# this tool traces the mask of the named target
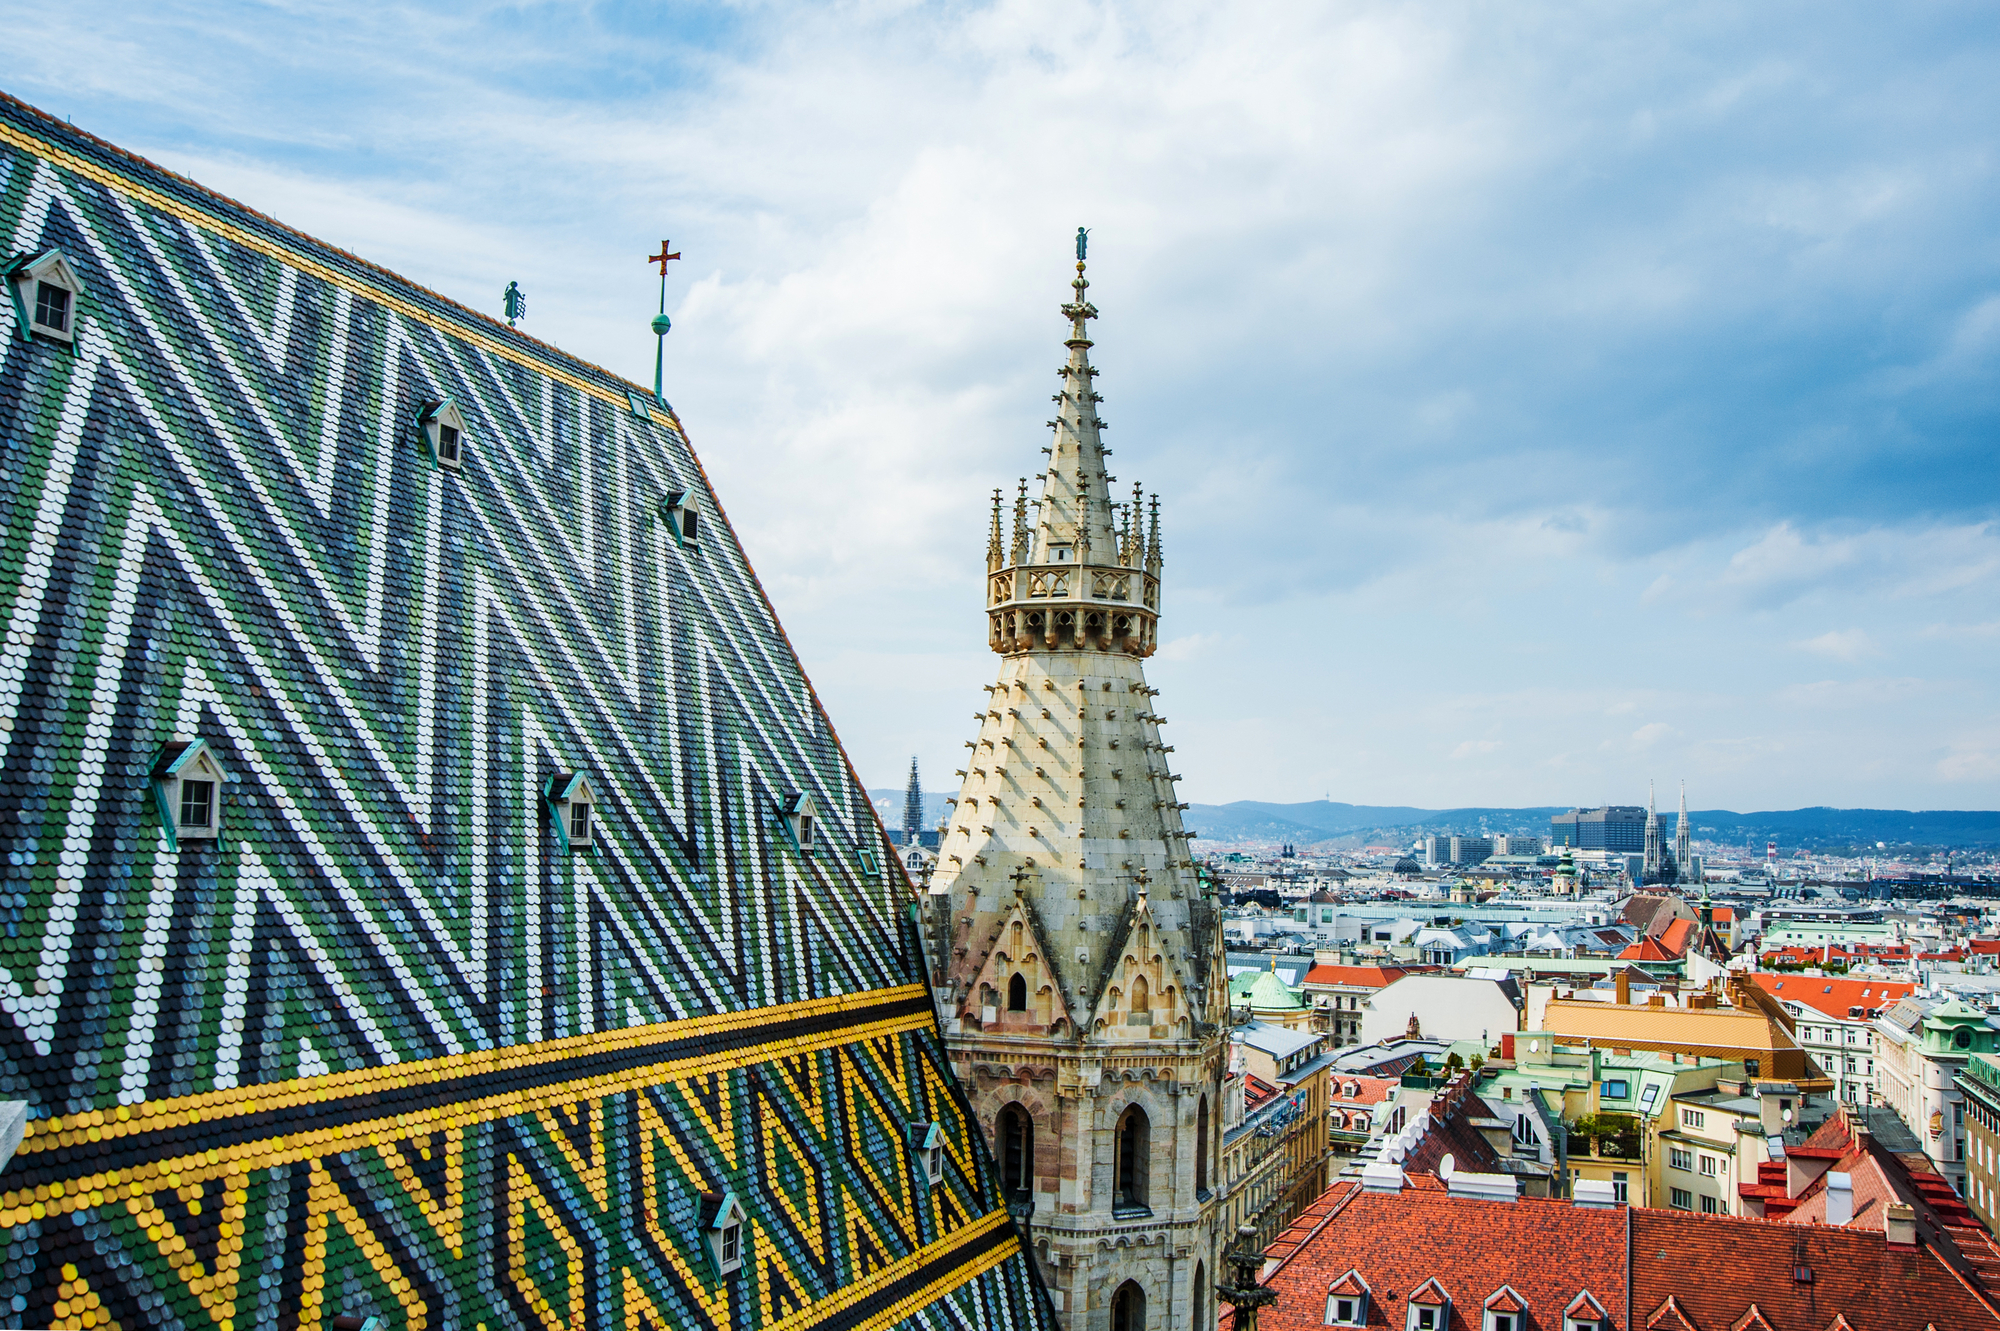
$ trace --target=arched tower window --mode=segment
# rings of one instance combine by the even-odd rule
[[[1007,1198],[1024,1198],[1032,1192],[1034,1161],[1034,1126],[1031,1116],[1016,1103],[1001,1108],[996,1121],[996,1134],[998,1142],[1003,1196]]]
[[[1117,1289],[1112,1298],[1110,1326],[1112,1331],[1145,1331],[1146,1301],[1143,1290],[1136,1282],[1128,1281]]]
[[[1120,1118],[1116,1136],[1116,1176],[1114,1208],[1144,1208],[1148,1206],[1148,1177],[1150,1162],[1149,1121],[1143,1109],[1134,1104]]]
[[[1209,1112],[1205,1095],[1199,1100],[1197,1116],[1196,1189],[1197,1194],[1205,1194],[1208,1190],[1209,1128]],[[1200,1324],[1197,1317],[1196,1326]]]
[[[1151,1010],[1149,990],[1146,978],[1142,975],[1134,980],[1131,996],[1131,1012],[1135,1015],[1149,1015]]]
[[[1209,1331],[1209,1324],[1206,1317],[1208,1306],[1206,1295],[1206,1279],[1205,1266],[1199,1262],[1195,1270],[1191,1303],[1191,1325],[1195,1331]]]
[[[1009,981],[1007,1009],[1012,1012],[1024,1012],[1028,1010],[1028,987],[1024,976],[1017,971]]]

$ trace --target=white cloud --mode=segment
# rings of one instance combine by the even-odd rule
[[[979,613],[987,495],[1039,465],[1075,225],[1095,227],[1091,279],[1116,473],[1164,492],[1167,644],[1148,664],[1180,726],[1178,766],[1203,798],[1336,796],[1443,804],[1495,802],[1492,755],[1564,782],[1522,800],[1637,799],[1634,751],[1711,778],[1704,802],[1922,804],[1955,721],[1933,691],[1789,681],[1773,644],[1957,680],[1954,707],[2000,712],[1976,626],[1989,619],[2000,568],[1987,450],[1996,308],[1989,271],[1994,24],[1927,25],[1893,9],[1828,14],[1802,43],[1794,15],[1697,4],[1668,12],[1485,10],[1361,1],[1348,7],[1002,0],[972,6],[361,8],[76,2],[21,12],[19,94],[466,302],[491,310],[510,278],[529,291],[528,333],[650,383],[654,284],[640,258],[668,234],[688,258],[672,279],[667,389],[860,768],[898,782],[912,749],[949,771],[966,703],[993,672]],[[2000,799],[2000,778],[1952,775],[1954,798]],[[1859,744],[1888,757],[1864,781],[1839,757]],[[1900,660],[1918,634],[1937,660]]]
[[[1852,661],[1865,656],[1879,655],[1882,651],[1872,636],[1862,629],[1829,630],[1817,636],[1794,643],[1794,647],[1804,651],[1841,660]]]
[[[1494,740],[1466,740],[1457,745],[1450,755],[1455,760],[1461,760],[1469,757],[1482,756],[1499,750],[1502,746],[1501,742]]]

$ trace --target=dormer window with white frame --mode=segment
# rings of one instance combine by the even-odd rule
[[[1504,1285],[1487,1298],[1483,1307],[1482,1331],[1524,1331],[1528,1320],[1528,1306],[1525,1300],[1509,1286]]]
[[[454,402],[448,398],[423,403],[418,419],[426,444],[435,463],[441,467],[457,471],[462,465],[465,446],[465,422]]]
[[[747,1214],[731,1191],[719,1194],[707,1193],[703,1195],[704,1226],[712,1260],[719,1276],[727,1276],[741,1270],[744,1264],[747,1223]]]
[[[593,850],[598,822],[595,796],[586,776],[576,772],[560,772],[549,778],[544,789],[544,795],[559,842],[565,852],[587,852]]]
[[[678,547],[684,549],[697,548],[702,526],[701,513],[693,493],[688,490],[670,491],[662,504],[662,513]]]
[[[1586,1290],[1579,1293],[1563,1312],[1563,1331],[1607,1331],[1608,1315],[1605,1308]]]
[[[780,802],[780,822],[794,850],[807,855],[815,853],[817,834],[816,808],[810,794],[792,793]]]
[[[1409,1296],[1406,1318],[1405,1331],[1447,1331],[1450,1321],[1451,1298],[1436,1279],[1432,1277]]]
[[[221,830],[221,794],[223,785],[231,780],[203,739],[173,740],[161,748],[151,772],[156,806],[171,849],[179,850],[182,840],[218,840]]]
[[[85,289],[80,277],[60,250],[49,250],[37,256],[19,258],[10,267],[11,287],[20,334],[27,341],[38,335],[73,345],[75,340],[76,314]]]
[[[910,1139],[923,1169],[927,1186],[937,1186],[944,1179],[945,1149],[945,1135],[937,1123],[916,1121],[909,1124]]]
[[[1324,1325],[1340,1327],[1362,1327],[1368,1323],[1371,1290],[1357,1270],[1351,1269],[1329,1287],[1324,1318]]]

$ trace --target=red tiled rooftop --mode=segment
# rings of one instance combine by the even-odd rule
[[[1989,1331],[2000,1324],[2000,1315],[1927,1248],[1890,1246],[1880,1230],[1832,1228],[1735,1217],[1712,1217],[1673,1211],[1638,1209],[1631,1211],[1632,1312],[1637,1325],[1690,1326],[1696,1331],[1719,1331],[1745,1324],[1752,1306],[1772,1331],[1824,1331],[1838,1315],[1859,1329],[1932,1326],[1938,1331]],[[1809,1273],[1809,1280],[1794,1279],[1799,1267]]]
[[[1913,983],[1868,978],[1856,979],[1834,976],[1814,976],[1757,972],[1752,977],[1760,988],[1777,998],[1797,1003],[1833,1018],[1848,1019],[1850,1009],[1857,1007],[1867,1010],[1884,1008],[1916,991]]]
[[[1389,966],[1380,967],[1374,966],[1319,964],[1309,969],[1301,982],[1302,986],[1319,985],[1345,985],[1363,987],[1382,988],[1412,972],[1412,968]]]
[[[1529,1306],[1531,1326],[1560,1327],[1563,1310],[1586,1290],[1613,1315],[1613,1331],[1620,1331],[1625,1300],[1623,1211],[1581,1209],[1560,1201],[1521,1199],[1510,1203],[1448,1197],[1440,1191],[1407,1189],[1399,1194],[1368,1193],[1349,1183],[1327,1193],[1266,1251],[1278,1263],[1265,1282],[1279,1290],[1279,1302],[1259,1315],[1259,1331],[1323,1331],[1327,1292],[1351,1269],[1374,1290],[1367,1325],[1401,1331],[1410,1296],[1434,1279],[1453,1301],[1448,1331],[1480,1331],[1485,1301],[1508,1286]]]

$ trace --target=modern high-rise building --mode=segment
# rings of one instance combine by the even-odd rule
[[[1092,318],[1080,236],[1066,363],[1060,370],[1054,435],[1032,522],[1023,480],[1009,540],[996,491],[987,555],[989,644],[1000,658],[997,682],[987,687],[928,898],[934,984],[952,1058],[1000,1161],[1002,1187],[1029,1218],[1032,1250],[1069,1328],[1211,1328],[1214,1282],[1230,1237],[1220,1223],[1227,997],[1218,905],[1191,858],[1144,660],[1156,646],[1162,562],[1157,510],[1113,503],[1086,324]]]
[[[1582,850],[1603,850],[1621,853],[1643,853],[1646,845],[1646,810],[1638,806],[1603,806],[1596,809],[1579,808],[1551,817],[1551,845],[1559,849],[1565,847]]]

